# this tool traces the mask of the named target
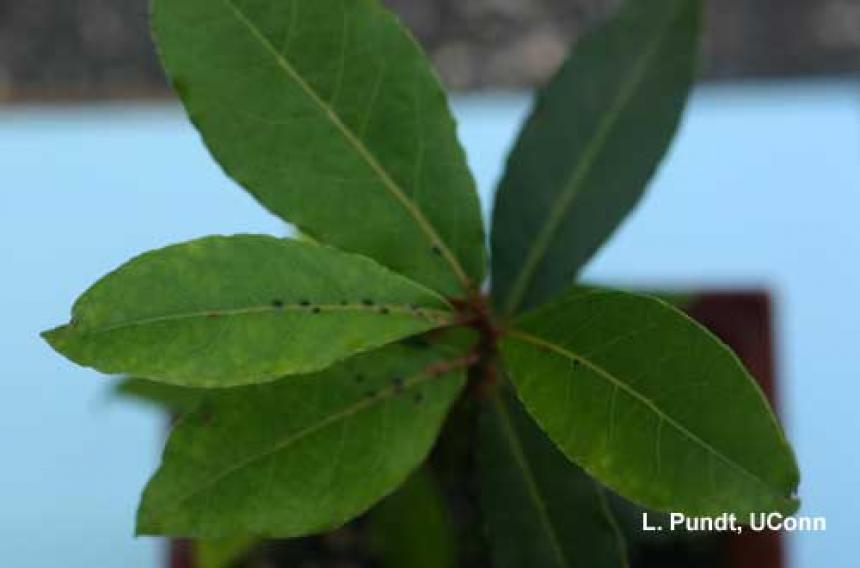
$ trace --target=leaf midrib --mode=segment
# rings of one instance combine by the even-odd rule
[[[409,198],[404,191],[384,168],[376,157],[340,118],[336,112],[302,77],[291,63],[260,31],[257,27],[232,0],[222,0],[224,5],[230,9],[238,20],[246,27],[251,34],[274,58],[277,63],[300,88],[318,109],[324,114],[379,178],[383,185],[407,211],[428,239],[430,245],[438,248],[462,287],[467,292],[472,286],[471,280],[452,251],[420,209]]]
[[[546,223],[529,250],[521,272],[516,279],[505,304],[505,313],[512,314],[518,309],[539,265],[542,261],[571,204],[588,178],[601,153],[625,108],[633,98],[661,44],[665,39],[665,33],[681,12],[680,11],[667,18],[652,44],[643,52],[640,60],[634,67],[634,72],[630,74],[630,78],[619,91],[609,110],[600,122],[596,133],[565,185],[566,189],[561,193],[549,209],[549,215]]]
[[[678,432],[746,477],[766,489],[768,494],[775,496],[782,502],[788,503],[792,500],[773,488],[771,484],[762,478],[720,451],[662,410],[655,402],[643,394],[635,390],[622,380],[581,354],[576,353],[562,346],[529,333],[519,330],[510,330],[507,336],[555,353],[568,359],[577,361],[600,377],[608,381],[613,385],[646,406],[661,420],[672,427]]]
[[[511,450],[514,455],[514,459],[522,475],[529,496],[548,537],[552,551],[560,566],[565,567],[571,566],[563,550],[547,509],[544,498],[538,486],[531,468],[528,463],[522,444],[515,430],[509,413],[502,398],[496,392],[493,402],[502,425],[502,430]]]
[[[454,369],[440,376],[429,370],[435,366],[431,364],[420,372],[407,379],[399,386],[390,386],[377,392],[372,398],[364,397],[359,401],[331,414],[314,424],[290,433],[272,447],[244,459],[230,467],[217,473],[208,480],[198,485],[190,492],[172,501],[173,505],[167,510],[176,510],[193,498],[207,491],[231,475],[262,460],[266,459],[286,450],[303,439],[339,422],[347,419],[378,404],[389,400],[421,385],[431,380],[442,380],[458,371]],[[444,359],[438,363],[445,363]]]
[[[108,326],[91,328],[84,327],[80,332],[90,335],[95,335],[130,328],[169,322],[176,322],[195,319],[209,320],[215,318],[222,318],[268,313],[294,312],[311,314],[317,317],[322,317],[333,312],[369,312],[379,314],[381,309],[386,309],[388,314],[399,315],[409,315],[418,320],[424,320],[439,324],[453,323],[454,315],[448,311],[420,307],[416,310],[409,306],[386,304],[381,304],[370,306],[359,304],[344,305],[340,304],[314,304],[309,306],[288,305],[277,307],[269,305],[230,309],[216,309],[158,316],[128,321]],[[316,308],[320,309],[318,313],[312,312]],[[74,328],[75,324],[66,327]]]

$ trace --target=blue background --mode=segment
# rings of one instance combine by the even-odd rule
[[[163,560],[160,540],[132,538],[134,510],[140,489],[156,466],[165,427],[156,411],[109,397],[109,380],[66,363],[38,339],[37,332],[65,321],[73,299],[97,278],[138,252],[211,233],[259,232],[282,233],[285,228],[222,175],[175,105],[0,109],[0,367],[0,557],[8,567],[154,567]],[[653,288],[768,288],[776,299],[779,373],[784,417],[802,466],[802,513],[828,517],[827,533],[795,534],[789,538],[792,567],[856,567],[855,532],[860,505],[856,492],[860,471],[856,439],[860,393],[860,262],[860,83],[830,81],[698,88],[679,137],[645,201],[589,267],[585,276],[592,281]],[[489,193],[529,99],[525,95],[483,95],[455,99],[463,139],[489,210]]]

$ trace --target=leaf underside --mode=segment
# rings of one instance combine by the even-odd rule
[[[224,387],[270,381],[290,374],[313,372],[356,353],[450,323],[452,316],[449,305],[436,294],[392,272],[366,258],[325,247],[270,237],[245,235],[202,239],[143,254],[99,281],[74,304],[71,323],[44,334],[54,348],[77,363],[108,373],[123,373],[182,386],[201,387]]]
[[[615,491],[635,502],[654,509],[710,516],[732,511],[744,519],[748,513],[774,510],[790,513],[796,509],[797,467],[791,450],[763,394],[734,354],[701,326],[661,301],[636,295],[593,289],[577,289],[550,305],[522,318],[501,344],[504,359],[521,399],[539,424],[568,457]]]
[[[268,384],[219,391],[180,422],[171,435],[160,468],[144,492],[138,515],[138,533],[210,538],[249,534],[264,537],[290,537],[306,535],[333,529],[361,513],[397,487],[423,461],[436,438],[446,413],[464,385],[463,369],[440,372],[438,365],[453,355],[439,348],[418,350],[397,344],[354,358],[322,372]]]
[[[450,297],[481,284],[485,268],[484,235],[477,196],[443,91],[421,49],[393,15],[373,0],[154,0],[153,26],[163,63],[204,141],[223,168],[269,210],[294,224],[317,241],[374,258],[386,266]]]
[[[596,483],[563,455],[543,433],[510,393],[496,393],[483,410],[480,422],[480,442],[478,452],[478,469],[482,508],[493,550],[495,568],[518,568],[524,566],[536,568],[603,568],[626,566],[624,543],[608,509],[605,497]]]
[[[586,262],[609,237],[640,198],[676,131],[694,75],[702,4],[700,0],[628,0],[619,15],[584,37],[550,84],[538,96],[534,108],[510,156],[495,202],[492,233],[492,282],[497,305],[507,314],[533,307],[566,289]]]

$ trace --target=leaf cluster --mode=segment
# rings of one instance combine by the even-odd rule
[[[123,389],[182,409],[184,416],[171,433],[161,466],[144,491],[137,521],[138,533],[231,540],[244,547],[248,537],[293,537],[331,530],[366,511],[405,482],[427,457],[452,406],[461,396],[477,396],[481,414],[475,443],[483,514],[497,566],[624,566],[624,551],[602,487],[646,507],[702,515],[794,510],[798,473],[790,447],[756,384],[729,349],[678,310],[653,297],[574,285],[578,273],[637,203],[676,131],[695,72],[701,0],[628,0],[619,13],[582,39],[552,81],[542,90],[510,156],[496,199],[488,251],[477,194],[443,89],[419,47],[395,17],[373,0],[154,0],[152,23],[165,69],[215,161],[264,207],[311,238],[295,240],[255,235],[213,236],[145,253],[100,280],[76,301],[68,324],[43,334],[52,347],[73,361],[105,373],[135,376]]]

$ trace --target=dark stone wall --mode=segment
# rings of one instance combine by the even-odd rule
[[[0,0],[0,99],[59,99],[158,96],[167,93],[147,31],[147,0]],[[456,90],[531,86],[544,80],[563,57],[571,40],[614,8],[620,0],[384,0],[402,16],[431,54],[447,84]],[[854,73],[860,68],[860,0],[710,0],[708,30],[705,40],[704,76],[711,79],[793,76]]]
[[[0,98],[77,98],[125,96],[141,96],[165,91],[161,71],[148,35],[146,0],[0,0]]]

